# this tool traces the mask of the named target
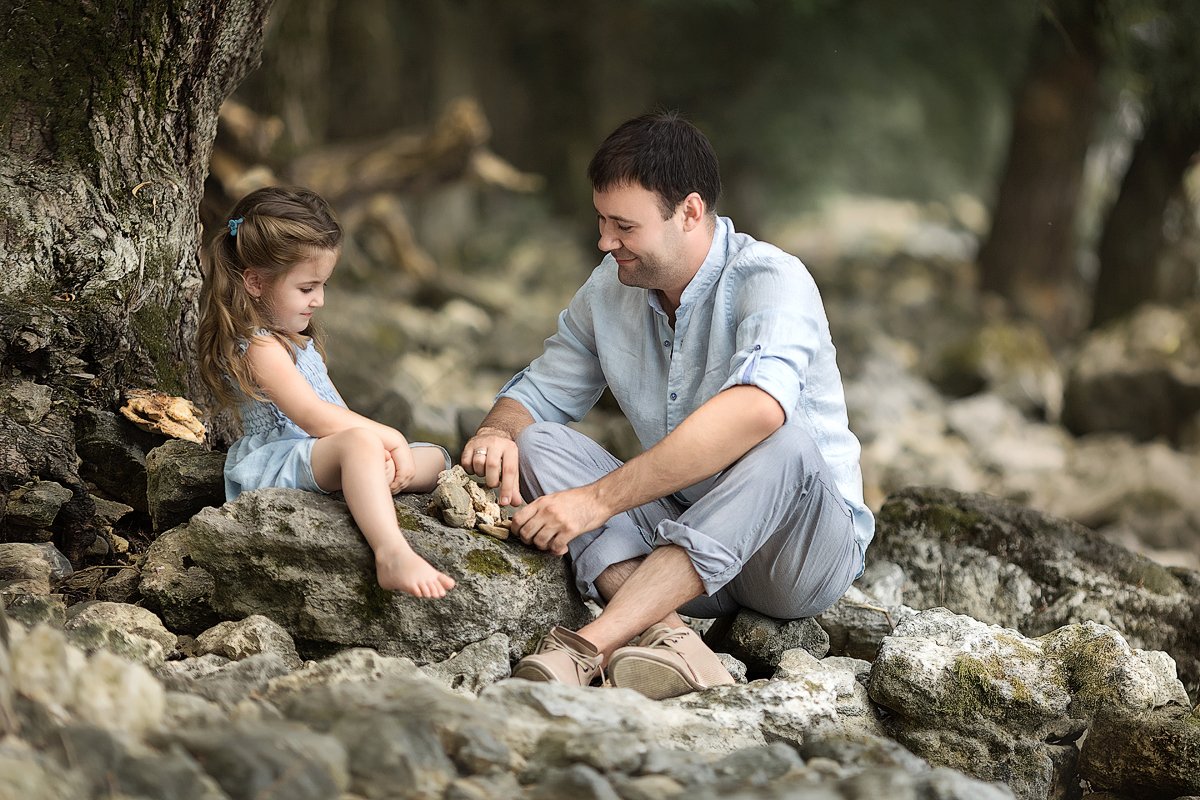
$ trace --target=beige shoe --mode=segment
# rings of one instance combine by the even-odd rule
[[[601,672],[602,656],[594,645],[576,633],[556,625],[543,637],[535,653],[520,660],[513,671],[513,677],[534,681],[555,682],[578,686],[589,686]]]
[[[660,623],[646,630],[635,645],[618,649],[610,659],[609,673],[613,686],[631,688],[653,699],[664,699],[720,685],[731,684],[735,681],[713,651],[706,646],[699,635],[688,627],[676,628]]]

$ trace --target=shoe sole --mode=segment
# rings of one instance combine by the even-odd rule
[[[632,689],[651,699],[658,700],[674,697],[705,689],[679,672],[677,667],[642,654],[630,654],[612,661],[609,673],[613,686]]]
[[[563,683],[560,679],[549,671],[538,665],[518,665],[517,669],[513,672],[512,677],[538,682],[554,682]]]

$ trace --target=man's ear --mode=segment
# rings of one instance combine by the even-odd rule
[[[697,192],[692,192],[683,199],[682,204],[684,230],[689,231],[700,226],[704,219],[706,211],[706,205],[704,201]]]
[[[244,288],[251,297],[256,298],[261,298],[264,287],[264,282],[261,274],[256,268],[248,268],[243,271],[243,280]]]

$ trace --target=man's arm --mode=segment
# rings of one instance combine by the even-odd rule
[[[559,554],[565,553],[567,543],[580,534],[598,527],[614,515],[670,494],[714,475],[729,466],[783,425],[786,416],[779,404],[770,394],[753,385],[739,385],[722,391],[694,411],[670,434],[653,447],[592,484],[540,497],[513,516],[513,530],[525,541]]]
[[[468,472],[483,476],[489,487],[500,487],[499,500],[502,505],[514,505],[523,502],[519,491],[518,452],[515,440],[522,430],[534,422],[534,418],[524,406],[512,398],[501,397],[496,402],[474,435],[465,446],[459,462]]]

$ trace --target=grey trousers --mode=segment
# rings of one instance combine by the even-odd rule
[[[855,540],[852,518],[815,443],[802,428],[785,425],[716,477],[707,480],[704,496],[687,506],[672,495],[616,515],[600,528],[580,535],[567,545],[578,589],[584,597],[603,603],[594,583],[598,576],[613,564],[648,555],[657,547],[673,543],[685,549],[704,585],[705,593],[677,610],[693,617],[722,617],[745,607],[776,618],[792,619],[817,615],[835,603],[861,571],[863,559]],[[591,483],[620,466],[621,462],[585,435],[557,423],[535,423],[518,436],[522,490],[527,500]]]

